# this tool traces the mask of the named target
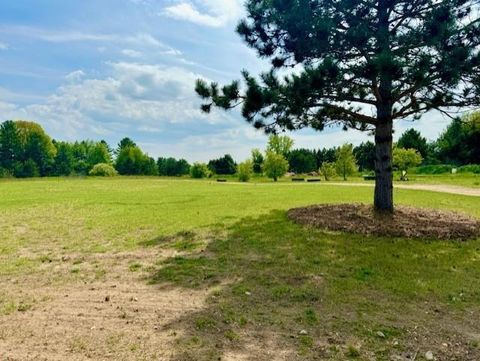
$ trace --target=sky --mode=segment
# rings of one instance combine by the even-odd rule
[[[258,58],[253,50],[248,48],[235,32],[236,23],[244,16],[243,0],[17,0],[0,2],[0,120],[19,119],[37,121],[54,139],[70,141],[86,139],[103,140],[114,146],[127,135],[152,156],[184,158],[190,161],[205,161],[229,153],[238,161],[246,160],[252,148],[264,149],[268,137],[254,129],[242,119],[238,111],[215,111],[207,115],[199,111],[201,102],[194,92],[195,80],[199,78],[224,83],[240,78],[241,69],[248,69],[251,74],[258,74],[269,68],[268,63]],[[337,146],[347,142],[355,144],[371,139],[370,135],[360,132],[331,128],[321,133],[307,130],[289,134],[295,141],[295,147],[319,148]],[[434,113],[425,115],[421,120],[414,123],[405,121],[396,124],[396,137],[413,126],[429,139],[435,139],[450,120]]]

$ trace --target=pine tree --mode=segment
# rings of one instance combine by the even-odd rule
[[[475,0],[253,0],[247,0],[246,5],[247,18],[240,23],[237,30],[248,45],[255,49],[260,57],[271,60],[272,68],[258,79],[243,71],[244,87],[237,80],[223,87],[197,80],[196,92],[206,101],[201,108],[208,113],[214,105],[226,109],[242,106],[242,116],[255,126],[269,132],[300,129],[306,127],[321,130],[330,125],[334,125],[374,132],[376,148],[376,182],[374,203],[377,210],[393,211],[392,146],[393,122],[398,119],[417,118],[433,108],[445,113],[453,108],[479,105],[480,71],[480,57],[478,49],[480,44],[479,4]],[[296,71],[282,79],[276,70],[294,67]]]

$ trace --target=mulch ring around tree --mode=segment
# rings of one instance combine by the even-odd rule
[[[393,215],[376,213],[372,206],[360,204],[326,204],[292,209],[287,212],[288,217],[296,223],[312,226],[326,230],[377,236],[392,237],[421,238],[447,240],[464,240],[480,238],[480,220],[459,213],[402,206],[397,206]]]

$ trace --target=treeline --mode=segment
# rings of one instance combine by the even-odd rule
[[[306,149],[293,149],[294,141],[286,136],[270,136],[266,152],[262,153],[259,149],[252,150],[251,158],[238,165],[229,154],[205,163],[197,163],[190,165],[186,159],[162,158],[154,159],[147,154],[130,138],[123,138],[114,150],[104,141],[92,141],[88,140],[73,142],[54,141],[37,123],[24,121],[9,121],[0,124],[0,177],[33,177],[83,175],[110,176],[117,174],[126,175],[182,176],[189,175],[194,178],[202,178],[214,175],[238,175],[240,180],[246,181],[254,174],[263,174],[275,180],[289,172],[297,174],[315,173],[324,175],[326,179],[336,175],[345,177],[359,171],[365,173],[374,172],[375,154],[375,145],[371,142],[365,142],[355,147],[349,144],[339,147],[325,148],[316,150]],[[450,171],[455,167],[478,173],[480,165],[480,112],[474,112],[460,119],[454,119],[436,141],[429,142],[418,131],[411,129],[402,134],[395,146],[393,163],[396,169],[405,172],[412,167],[423,165],[419,169],[432,173]]]
[[[186,160],[165,159],[161,158],[156,161],[145,153],[129,138],[124,138],[114,150],[103,140],[98,142],[87,140],[72,143],[52,140],[39,124],[33,122],[19,121],[5,121],[0,126],[0,177],[15,177],[19,178],[32,177],[84,175],[110,176],[115,174],[130,175],[181,175],[189,173],[190,166]]]

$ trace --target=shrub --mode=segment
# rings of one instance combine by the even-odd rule
[[[416,166],[420,164],[423,160],[421,154],[415,149],[393,148],[393,165],[397,167],[401,172],[401,180],[407,180],[406,176],[408,169]]]
[[[0,178],[12,178],[13,176],[12,172],[7,169],[0,167]]]
[[[416,167],[415,172],[417,174],[424,174],[429,175],[440,174],[451,173],[452,169],[452,165],[429,165],[427,166]]]
[[[461,173],[469,173],[480,174],[480,165],[476,164],[470,164],[468,165],[462,166],[457,169],[458,172]]]
[[[200,179],[203,178],[208,177],[209,173],[209,170],[207,165],[203,163],[195,163],[191,166],[190,170],[190,174],[192,178]]]
[[[253,171],[253,165],[252,161],[248,160],[244,162],[239,164],[237,168],[237,172],[239,181],[244,182],[248,182],[250,179],[252,175]]]
[[[322,174],[326,181],[328,181],[332,178],[336,176],[336,167],[335,163],[331,162],[323,162],[322,165],[319,170],[319,173]]]
[[[90,176],[105,177],[112,177],[117,175],[118,173],[117,172],[112,165],[104,163],[100,163],[95,165],[89,173]]]
[[[38,167],[35,161],[31,159],[26,160],[28,161],[22,162],[16,162],[14,166],[14,176],[18,178],[25,178],[36,177],[40,176],[40,172]]]

